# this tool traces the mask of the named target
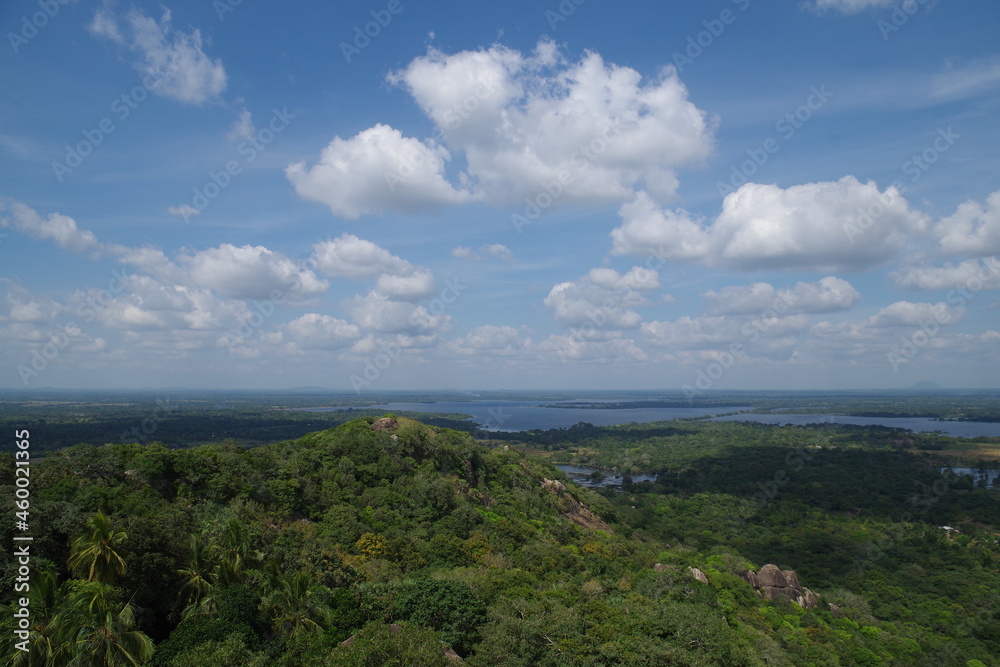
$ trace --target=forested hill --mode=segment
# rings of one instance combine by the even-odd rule
[[[488,449],[463,433],[392,417],[359,419],[297,440],[247,449],[225,443],[175,450],[159,444],[77,446],[50,453],[32,466],[33,557],[31,653],[16,650],[12,610],[3,611],[3,663],[15,665],[121,664],[250,666],[345,665],[922,665],[975,667],[1000,664],[1000,633],[992,613],[1000,604],[1000,561],[993,526],[976,514],[993,491],[962,487],[950,500],[957,520],[979,528],[954,536],[910,516],[897,532],[856,512],[828,513],[796,497],[790,484],[762,507],[751,498],[697,486],[696,478],[599,494],[574,484],[544,460],[504,446]],[[802,529],[817,551],[807,565],[815,580],[794,574],[792,535]],[[14,498],[13,456],[3,453],[3,493]],[[11,602],[17,564],[4,560],[4,602]],[[756,530],[774,546],[775,567],[748,538]],[[3,525],[3,538],[11,545],[12,507]],[[878,535],[878,552],[852,553],[869,542]],[[712,448],[712,470],[721,470],[719,450]],[[707,538],[732,534],[732,544]]]

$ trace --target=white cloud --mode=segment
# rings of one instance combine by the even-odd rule
[[[956,265],[948,263],[941,267],[906,267],[891,273],[890,276],[898,287],[922,290],[959,290],[1000,289],[1000,264],[994,256],[981,260],[966,260]]]
[[[810,5],[819,11],[830,10],[838,11],[844,14],[855,14],[870,8],[884,8],[892,6],[897,0],[816,0]],[[916,4],[916,0],[903,0],[903,2],[908,2]]]
[[[284,329],[300,349],[336,349],[346,347],[352,341],[360,336],[360,327],[330,316],[313,313],[308,313],[286,324]]]
[[[327,205],[334,214],[349,219],[356,219],[363,215],[381,213],[385,210],[412,212],[431,209],[447,204],[459,204],[474,200],[475,196],[467,190],[454,188],[445,178],[445,167],[451,156],[445,148],[431,140],[425,141],[402,136],[399,130],[379,123],[350,139],[334,138],[322,152],[319,161],[310,168],[302,161],[286,167],[286,175],[301,197]]]
[[[212,248],[179,258],[179,263],[186,268],[194,285],[211,288],[225,297],[248,299],[270,299],[274,291],[279,291],[284,299],[299,300],[322,293],[329,285],[317,277],[311,270],[304,268],[283,254],[272,251],[262,246],[234,246],[230,244],[223,244],[216,248]]]
[[[745,344],[748,350],[759,352],[760,338],[782,340],[791,336],[797,336],[809,326],[809,317],[803,314],[782,316],[776,313],[770,313],[756,318],[739,318],[718,316],[700,317],[684,316],[674,321],[655,321],[642,324],[641,331],[647,341],[654,345],[677,349],[728,350],[729,343],[737,342]],[[783,341],[780,347],[787,348]]]
[[[97,10],[89,28],[94,35],[107,39],[131,51],[139,57],[132,65],[143,75],[143,83],[154,93],[190,104],[201,104],[217,97],[226,87],[226,73],[220,59],[213,60],[202,51],[202,39],[200,31],[195,29],[188,34],[171,28],[171,12],[166,8],[159,22],[133,7],[124,18],[123,26],[107,7]]]
[[[34,238],[52,240],[59,247],[77,253],[99,253],[105,249],[90,230],[80,230],[72,218],[56,213],[43,217],[36,211],[25,205],[5,197],[0,197],[0,227],[13,228]]]
[[[227,134],[227,139],[234,142],[251,139],[256,133],[256,128],[253,122],[251,112],[243,107]]]
[[[973,201],[967,201],[960,205],[955,213],[939,222],[934,231],[940,240],[940,246],[943,251],[950,254],[964,254],[974,256],[985,256],[1000,253],[1000,190],[988,195],[985,206]]]
[[[826,313],[847,310],[854,306],[861,298],[860,293],[845,280],[830,275],[814,283],[798,282],[793,288],[778,290],[768,283],[760,282],[751,285],[731,286],[724,287],[717,292],[709,291],[701,295],[708,303],[709,312],[719,315],[742,315],[759,314],[768,309],[778,309],[785,314],[806,313]]]
[[[194,217],[200,214],[200,210],[188,204],[183,204],[179,206],[169,206],[167,210],[168,214],[173,216],[182,217],[186,220],[191,217]]]
[[[936,322],[941,325],[957,323],[965,316],[965,308],[952,308],[945,302],[934,303],[914,303],[906,301],[899,301],[882,308],[868,320],[868,325],[875,328],[898,327],[917,327],[926,322]]]
[[[739,270],[774,269],[807,269],[821,271],[854,271],[872,268],[894,257],[912,235],[922,233],[927,225],[925,215],[911,209],[906,201],[893,186],[880,193],[875,182],[861,183],[851,175],[837,181],[803,184],[783,189],[775,185],[748,183],[725,198],[721,212],[710,226],[696,222],[685,212],[660,211],[642,193],[619,210],[624,223],[612,232],[613,254],[653,255],[667,259],[723,266]]]
[[[455,258],[482,261],[492,258],[501,260],[508,264],[514,263],[515,259],[511,250],[506,246],[502,244],[487,244],[480,247],[478,252],[473,251],[472,249],[464,246],[457,246],[451,250],[451,256]]]
[[[371,292],[364,296],[357,295],[343,302],[343,308],[362,330],[386,333],[400,333],[429,335],[450,330],[450,317],[446,314],[431,314],[422,306],[390,299],[387,295]]]
[[[458,354],[467,355],[487,354],[491,357],[498,355],[511,356],[523,353],[525,349],[531,347],[531,339],[523,337],[518,329],[510,326],[484,325],[473,329],[465,336],[452,342],[452,347]]]
[[[435,280],[433,274],[428,269],[415,270],[411,275],[400,275],[384,274],[379,276],[374,290],[396,300],[413,301],[428,298],[434,294],[435,288]]]
[[[659,277],[656,271],[639,267],[635,267],[624,275],[608,268],[594,269],[578,280],[559,283],[553,287],[543,301],[559,324],[569,327],[586,327],[588,336],[603,336],[621,329],[634,329],[642,323],[642,316],[630,308],[645,305],[649,302],[640,295],[639,291],[660,288]]]
[[[496,44],[488,49],[447,55],[433,49],[388,78],[409,90],[427,116],[433,120],[450,147],[465,152],[469,174],[490,203],[503,205],[559,188],[555,203],[606,203],[629,198],[635,186],[642,185],[663,201],[676,195],[676,169],[701,163],[711,152],[713,129],[703,114],[691,101],[673,66],[666,66],[655,79],[644,83],[640,74],[631,68],[605,63],[599,53],[588,52],[576,63],[567,62],[553,42],[543,41],[530,56]]]
[[[412,264],[370,241],[364,240],[352,234],[345,234],[335,239],[331,239],[315,244],[311,262],[316,269],[329,276],[353,278],[372,277],[382,274],[409,275],[416,269]]]

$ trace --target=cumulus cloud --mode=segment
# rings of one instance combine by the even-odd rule
[[[56,212],[45,217],[26,205],[5,197],[0,197],[0,227],[15,229],[37,239],[51,240],[59,247],[77,253],[101,253],[105,248],[91,231],[79,229],[75,221],[71,218]]]
[[[709,313],[720,315],[742,315],[759,314],[768,309],[777,309],[786,314],[805,313],[827,313],[848,310],[860,300],[861,295],[850,283],[834,276],[829,276],[815,282],[799,282],[791,288],[779,290],[768,283],[760,282],[749,285],[731,286],[724,287],[718,291],[709,291],[700,295],[707,301]]]
[[[387,295],[376,292],[371,292],[364,296],[357,295],[343,302],[344,309],[358,326],[364,330],[385,333],[398,333],[431,335],[451,330],[450,316],[442,313],[432,314],[422,306],[390,299]]]
[[[868,325],[876,328],[899,327],[917,327],[926,322],[936,322],[940,324],[952,324],[961,320],[965,314],[965,308],[953,308],[944,302],[934,303],[914,303],[906,301],[899,301],[882,308],[868,320]]]
[[[408,275],[400,275],[382,274],[377,280],[375,290],[379,293],[397,300],[408,301],[415,301],[428,298],[434,294],[435,288],[435,280],[433,274],[428,269],[419,269]]]
[[[534,52],[527,55],[500,45],[448,55],[433,49],[388,78],[408,90],[450,146],[465,153],[469,175],[490,203],[503,204],[523,201],[555,183],[559,189],[556,203],[605,203],[630,198],[634,186],[641,185],[664,201],[676,196],[676,169],[701,163],[711,152],[713,126],[690,100],[672,65],[664,68],[657,77],[644,83],[640,74],[631,68],[606,63],[597,52],[587,52],[578,62],[569,62],[551,41],[541,41]]]
[[[132,52],[138,58],[132,64],[143,76],[143,83],[154,93],[186,103],[198,105],[217,97],[226,87],[226,71],[220,59],[211,59],[203,50],[202,34],[196,29],[186,33],[171,28],[171,12],[165,8],[159,22],[133,7],[121,21],[106,6],[97,11],[89,27],[92,34],[107,39]]]
[[[894,186],[880,192],[875,182],[862,183],[850,175],[837,181],[802,184],[784,189],[777,186],[748,183],[725,198],[721,212],[710,225],[696,220],[685,211],[663,211],[641,194],[620,208],[623,224],[612,231],[613,255],[640,254],[742,270],[771,269],[807,269],[823,271],[857,271],[874,267],[895,256],[911,236],[923,232],[927,225],[926,217],[911,208]]]
[[[416,269],[412,264],[370,241],[361,239],[355,235],[346,233],[335,239],[329,239],[314,245],[311,262],[317,269],[328,276],[352,278],[373,277],[381,274],[408,275]]]
[[[649,303],[639,292],[659,288],[659,276],[656,271],[640,267],[635,267],[623,275],[610,268],[594,269],[578,280],[559,283],[553,287],[543,301],[559,324],[569,327],[581,327],[586,325],[588,335],[592,337],[606,336],[622,329],[634,329],[640,325],[642,318],[633,308]]]
[[[941,250],[950,254],[962,254],[974,256],[985,256],[1000,253],[1000,190],[990,194],[987,198],[985,206],[974,201],[963,202],[954,214],[941,220],[934,230],[939,239]]]
[[[301,299],[323,293],[329,285],[316,276],[311,269],[304,268],[288,257],[263,246],[234,246],[230,244],[223,244],[218,247],[179,257],[179,263],[186,268],[192,282],[195,286],[211,288],[223,296],[244,299],[270,299],[274,290],[291,299]]]
[[[334,214],[349,219],[356,219],[363,215],[381,213],[387,210],[410,212],[432,209],[442,205],[466,203],[476,198],[471,192],[451,185],[445,177],[446,163],[452,158],[446,149],[432,140],[423,141],[403,136],[400,131],[383,124],[378,124],[349,139],[334,138],[322,152],[317,163],[308,168],[304,161],[289,165],[285,173],[300,196],[327,205]]]
[[[897,286],[912,289],[923,290],[1000,289],[1000,262],[994,257],[978,260],[966,260],[957,264],[948,263],[940,267],[906,267],[891,273],[891,277]]]
[[[360,327],[330,316],[313,313],[308,313],[286,324],[284,330],[300,349],[336,349],[345,347],[360,336]]]
[[[519,354],[531,346],[531,339],[523,336],[519,330],[510,326],[484,325],[472,329],[467,335],[452,342],[452,349],[459,354],[467,355],[488,354],[492,357],[497,355],[508,356]]]

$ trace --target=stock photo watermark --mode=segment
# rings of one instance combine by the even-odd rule
[[[758,147],[747,149],[748,159],[737,165],[732,165],[729,182],[718,181],[716,185],[720,197],[724,197],[734,192],[741,186],[745,184],[769,161],[771,156],[779,151],[783,141],[789,141],[835,94],[828,90],[825,84],[818,86],[810,86],[810,93],[802,104],[793,111],[785,114],[774,123],[774,128],[781,138],[769,137]]]
[[[361,54],[392,22],[394,17],[399,15],[405,8],[400,0],[389,0],[384,9],[371,10],[372,20],[360,25],[355,25],[351,42],[344,41],[340,42],[339,47],[347,63],[351,63],[353,58]]]
[[[934,139],[928,146],[903,162],[900,168],[902,174],[909,177],[909,184],[917,183],[928,170],[940,160],[942,155],[953,147],[961,136],[949,126],[945,128],[938,128]],[[854,244],[856,237],[863,235],[868,230],[889,210],[890,198],[880,192],[878,198],[866,207],[859,207],[856,212],[857,216],[854,220],[844,223],[842,227],[850,242]],[[897,179],[890,184],[900,195],[905,193],[907,186],[903,180]]]
[[[892,11],[887,20],[885,19],[880,19],[875,23],[884,41],[888,41],[892,35],[906,25],[915,14],[919,11],[920,7],[929,5],[932,0],[902,0],[894,5]]]
[[[8,32],[7,37],[14,54],[18,54],[22,46],[26,45],[59,14],[61,8],[73,0],[40,0],[37,4],[39,10],[30,15],[22,16],[19,32]]]
[[[975,298],[976,294],[985,288],[990,278],[1000,275],[1000,262],[994,257],[983,259],[978,274],[967,279],[964,285],[951,290],[945,298],[949,308],[935,312],[933,318],[920,322],[920,326],[909,334],[901,337],[901,342],[893,347],[885,356],[894,373],[899,373],[900,367],[913,361],[920,352],[927,347],[940,332],[942,327],[956,323],[966,305]]]
[[[81,335],[81,331],[75,322],[70,322],[60,330],[50,336],[48,341],[40,346],[33,349],[25,363],[19,364],[17,368],[18,373],[25,387],[29,387],[29,380],[40,375],[48,369],[50,363],[54,362],[69,345],[73,339]]]
[[[272,114],[266,126],[256,130],[251,137],[242,141],[237,145],[236,152],[239,157],[228,160],[218,171],[209,170],[207,179],[201,186],[195,187],[190,201],[177,207],[171,207],[171,212],[178,214],[189,224],[192,217],[201,213],[231,185],[234,178],[243,173],[244,168],[256,159],[296,117],[284,107],[280,110],[276,108],[272,109]]]
[[[349,376],[349,382],[356,393],[360,394],[362,390],[377,381],[385,371],[393,365],[402,355],[402,346],[392,341],[380,341],[377,353],[365,359],[361,373],[355,373]],[[445,280],[445,287],[441,289],[437,297],[431,300],[425,309],[414,309],[409,315],[409,324],[416,329],[420,330],[425,329],[428,325],[425,313],[431,317],[436,317],[445,313],[450,305],[456,302],[461,295],[467,290],[468,286],[461,283],[456,279],[450,278]]]
[[[675,51],[672,55],[672,61],[678,72],[682,73],[686,65],[692,64],[708,50],[725,31],[727,27],[735,23],[739,14],[728,8],[722,10],[717,17],[702,21],[704,29],[693,35],[687,36],[686,47],[683,52]],[[751,0],[731,0],[732,4],[736,5],[741,13],[751,6]]]
[[[572,185],[577,177],[588,169],[595,160],[605,152],[613,141],[621,135],[622,129],[620,122],[616,120],[614,123],[610,123],[586,145],[581,145],[570,159],[571,166],[561,166],[552,180],[545,182],[535,195],[525,198],[525,206],[522,213],[513,213],[510,220],[519,234],[524,228],[531,225],[563,195],[565,188]]]

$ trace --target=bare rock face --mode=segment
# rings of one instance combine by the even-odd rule
[[[783,599],[795,602],[804,608],[815,608],[819,603],[817,595],[808,589],[801,586],[797,574],[791,570],[780,570],[776,565],[767,564],[756,573],[748,570],[738,575],[753,587],[762,598],[772,600]]]
[[[695,579],[705,584],[709,584],[707,577],[701,570],[697,568],[693,568],[689,566],[688,569],[689,574]]]
[[[394,418],[384,417],[377,420],[372,424],[371,429],[378,431],[386,431],[398,428],[399,422]]]
[[[766,586],[782,588],[788,586],[784,573],[775,565],[771,564],[766,564],[757,574],[761,586]]]
[[[829,602],[829,607],[832,614],[835,618],[841,618],[843,615],[838,605]]]

